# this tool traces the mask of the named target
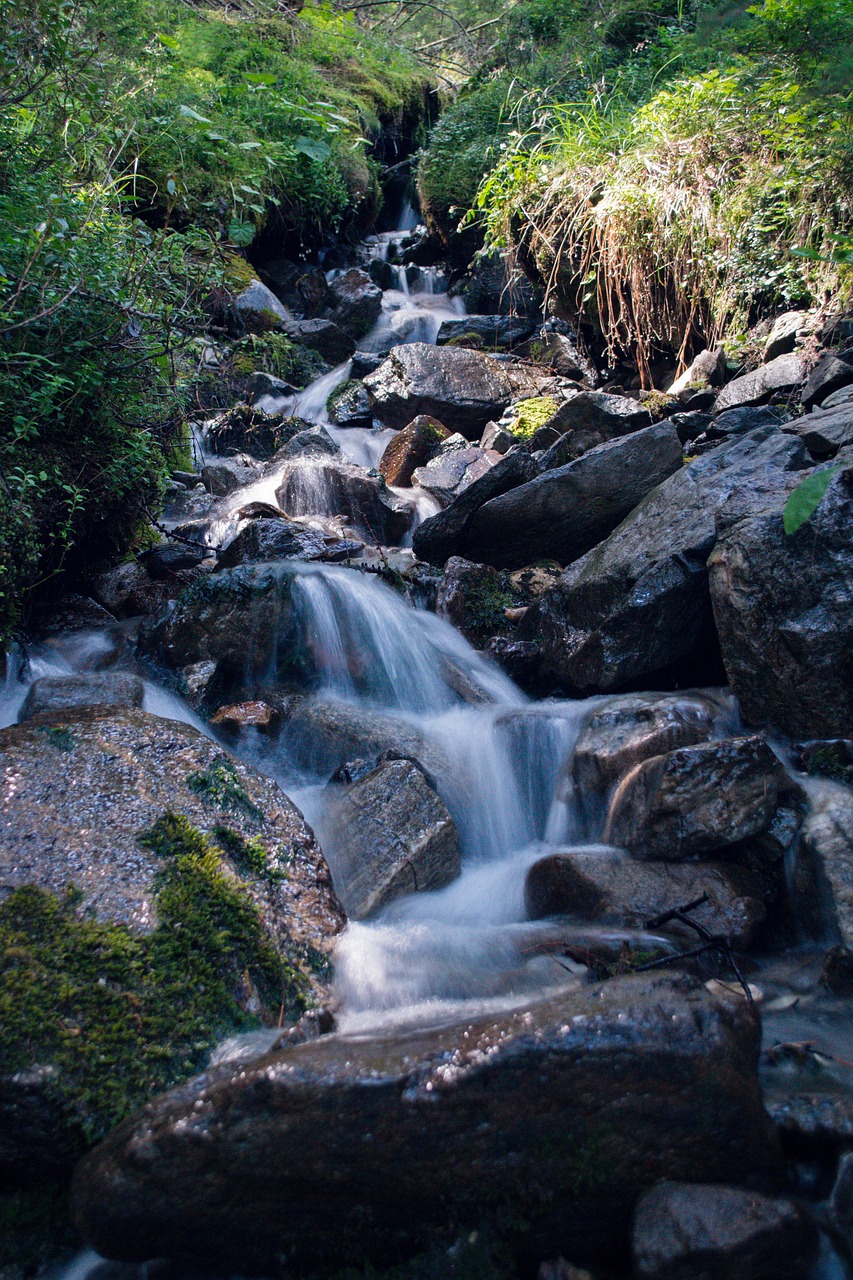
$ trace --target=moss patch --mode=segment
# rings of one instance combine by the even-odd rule
[[[510,428],[517,439],[524,440],[530,439],[540,427],[544,426],[556,414],[558,406],[555,401],[549,397],[535,397],[521,401],[516,407],[517,415]]]
[[[263,817],[261,810],[252,802],[240,779],[235,766],[229,758],[223,755],[205,770],[192,773],[187,777],[188,788],[224,811],[240,811],[260,822]]]
[[[308,978],[291,962],[282,961],[265,935],[257,910],[203,834],[182,817],[166,813],[142,839],[163,861],[155,883],[158,926],[149,936],[136,936],[124,927],[82,916],[80,894],[70,893],[63,900],[32,885],[15,890],[0,906],[0,1021],[5,1029],[0,1045],[0,1075],[6,1076],[37,1063],[57,1069],[46,1089],[66,1108],[69,1126],[93,1142],[147,1097],[200,1070],[211,1047],[225,1036],[257,1024],[258,1018],[245,1012],[247,996],[255,992],[273,1017],[282,1005],[295,1012],[305,1007]]]

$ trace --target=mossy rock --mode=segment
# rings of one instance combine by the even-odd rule
[[[556,402],[551,397],[533,397],[520,402],[515,406],[516,416],[514,420],[510,425],[510,429],[518,440],[528,440],[543,426],[547,424],[555,415],[558,407]]]

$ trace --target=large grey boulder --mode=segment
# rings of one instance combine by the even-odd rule
[[[374,412],[388,427],[403,428],[418,415],[435,416],[453,432],[458,432],[473,440],[478,440],[487,422],[500,416],[513,398],[513,385],[502,366],[490,357],[475,351],[456,347],[433,347],[423,342],[396,347],[378,369],[365,377],[364,383],[372,397]]]
[[[502,457],[479,478],[471,484],[442,511],[422,522],[413,533],[413,549],[419,559],[438,564],[457,552],[458,547],[463,544],[466,533],[475,514],[486,502],[539,475],[539,465],[527,452],[517,451]]]
[[[822,780],[807,785],[810,804],[803,826],[798,852],[794,884],[800,917],[814,936],[833,938],[849,949],[853,949],[853,790],[839,783]]]
[[[532,336],[536,325],[532,319],[521,316],[481,315],[467,315],[460,319],[442,321],[437,337],[437,345],[441,346],[451,343],[465,344],[465,340],[472,335],[487,347],[511,349],[523,343]]]
[[[290,515],[342,515],[351,526],[375,542],[386,545],[399,543],[411,527],[413,516],[412,506],[388,490],[382,478],[353,463],[335,458],[318,457],[309,464],[293,465],[285,470],[276,492],[278,503]]]
[[[810,453],[818,460],[835,456],[841,448],[853,445],[853,401],[831,410],[823,409],[815,411],[793,421],[789,429],[795,431],[803,440]]]
[[[322,827],[331,861],[335,887],[350,919],[363,919],[402,895],[441,889],[458,877],[462,863],[459,836],[452,817],[419,766],[409,759],[388,759],[347,787],[333,802]]]
[[[312,773],[330,775],[354,760],[368,760],[372,768],[384,753],[392,751],[403,757],[419,761],[432,771],[435,765],[435,757],[423,734],[409,722],[352,704],[324,699],[313,699],[297,703],[288,713],[285,735],[288,750],[297,765]]]
[[[142,708],[145,687],[137,676],[124,672],[105,672],[53,677],[43,677],[33,682],[18,715],[18,721],[23,722],[47,715],[83,707]]]
[[[664,1181],[646,1193],[639,1201],[635,1218],[633,1244],[635,1271],[638,1280],[765,1280],[800,1280],[808,1274],[817,1252],[819,1231],[806,1209],[786,1199],[778,1199],[737,1187]]]
[[[834,392],[853,383],[853,360],[826,353],[810,371],[802,391],[802,403],[807,409],[820,404]]]
[[[446,504],[469,488],[477,479],[486,474],[500,457],[498,453],[485,450],[458,434],[449,437],[442,443],[437,454],[423,465],[413,471],[411,479],[412,485],[423,489]]]
[[[566,438],[560,443],[566,462],[602,443],[652,425],[652,414],[640,402],[629,397],[594,391],[578,391],[567,398],[559,407],[556,413],[545,425]]]
[[[649,491],[682,466],[682,449],[676,430],[668,423],[660,423],[595,447],[574,461],[543,474],[480,507],[468,527],[461,554],[503,568],[518,568],[545,557],[568,565],[609,535]]]
[[[711,598],[725,668],[748,723],[770,724],[795,737],[853,737],[853,449],[846,448],[834,465],[841,467],[816,510],[796,534],[786,536],[779,511],[747,510],[724,531],[709,560]]]
[[[704,855],[761,833],[769,827],[782,797],[796,790],[785,769],[764,739],[756,735],[688,745],[649,759],[634,767],[622,780],[612,798],[605,827],[605,841],[630,850],[634,857],[674,861]]]
[[[640,1193],[662,1177],[746,1183],[778,1178],[781,1162],[777,1141],[763,1110],[756,1075],[759,1020],[740,996],[713,996],[685,976],[641,976],[588,986],[513,1012],[434,1029],[356,1038],[329,1037],[199,1077],[193,1084],[160,1098],[120,1127],[78,1169],[73,1190],[74,1216],[85,1240],[105,1256],[136,1261],[158,1255],[263,1271],[283,1256],[295,1274],[330,1274],[344,1266],[385,1266],[474,1230],[491,1230],[534,1257],[626,1258],[633,1208]]]
[[[335,276],[330,285],[326,297],[327,314],[343,331],[356,340],[365,336],[374,326],[382,310],[382,292],[366,272],[355,267]]]
[[[250,283],[234,300],[233,307],[240,324],[246,328],[263,333],[291,321],[292,317],[287,309],[273,292],[257,278]]]
[[[714,642],[706,562],[717,538],[715,514],[734,500],[753,512],[779,511],[808,459],[802,441],[766,426],[723,445],[684,467],[649,493],[608,538],[566,569],[558,586],[540,600],[521,623],[519,637],[539,645],[538,671],[540,684],[551,682],[573,692],[609,691],[637,678],[648,678]]]
[[[240,455],[206,464],[203,468],[201,474],[202,483],[208,492],[216,496],[225,496],[250,483],[259,476],[261,469],[259,463],[245,455]]]
[[[793,393],[801,384],[805,375],[805,366],[800,356],[795,354],[784,354],[733,380],[724,387],[716,399],[715,408],[717,412],[727,409],[764,403],[777,393]]]
[[[766,363],[779,356],[793,351],[796,345],[797,337],[806,327],[808,320],[808,312],[800,311],[789,311],[778,316],[774,321],[763,350],[763,359]]]
[[[762,880],[753,872],[723,863],[670,863],[644,862],[629,857],[624,851],[604,845],[558,851],[539,860],[529,869],[525,882],[525,903],[530,920],[559,914],[604,924],[643,928],[658,915],[677,909],[707,894],[708,901],[691,913],[691,918],[714,934],[727,936],[735,947],[747,948],[766,916]],[[695,940],[696,934],[677,923],[665,926],[667,931]]]
[[[286,336],[314,351],[328,364],[337,365],[346,361],[353,355],[355,348],[355,340],[339,326],[331,320],[320,318],[314,318],[306,320],[292,321],[283,326]]]
[[[285,518],[259,518],[252,520],[241,529],[219,559],[219,570],[229,569],[239,565],[287,559],[313,560],[322,558],[325,552],[325,541],[323,535]]]

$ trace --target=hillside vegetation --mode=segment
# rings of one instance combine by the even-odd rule
[[[380,204],[379,166],[370,150],[380,131],[414,127],[422,115],[427,76],[405,52],[392,50],[327,5],[310,4],[298,13],[272,0],[240,8],[168,4],[163,0],[19,0],[0,38],[0,333],[0,639],[12,634],[34,585],[48,583],[60,567],[126,547],[148,504],[155,504],[167,463],[181,458],[183,407],[181,375],[192,362],[194,338],[208,322],[206,303],[234,272],[235,254],[263,234],[271,244],[304,244],[343,227],[366,225]]]

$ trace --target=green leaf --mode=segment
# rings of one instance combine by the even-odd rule
[[[302,136],[297,138],[294,144],[296,151],[318,162],[323,162],[328,159],[331,154],[331,150],[328,144],[321,140]]]
[[[175,38],[158,32],[157,37],[164,47],[173,51],[178,51],[180,47],[179,41]]]
[[[833,478],[843,468],[839,465],[810,475],[799,484],[788,497],[783,513],[783,527],[787,535],[794,535],[816,510],[823,498]]]
[[[253,141],[251,142],[246,142],[238,144],[239,148],[245,150],[257,149],[262,146],[261,142]]]
[[[182,103],[179,108],[179,113],[181,117],[188,118],[201,123],[208,124],[212,123],[209,119],[202,116],[192,108]]]
[[[255,232],[255,228],[252,223],[238,219],[235,219],[229,224],[228,233],[229,240],[234,244],[240,247],[246,247],[252,242]]]
[[[270,86],[275,84],[277,78],[275,74],[265,73],[244,73],[244,77],[247,82],[258,85]]]

